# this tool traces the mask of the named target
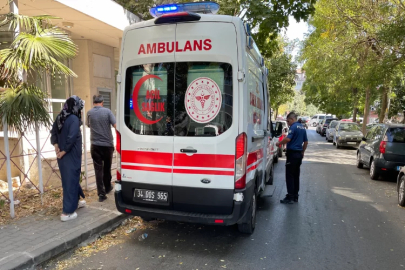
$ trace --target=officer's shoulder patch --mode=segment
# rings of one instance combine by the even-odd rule
[[[290,129],[288,132],[288,134],[291,134],[292,130]]]

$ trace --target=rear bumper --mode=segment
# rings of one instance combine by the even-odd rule
[[[357,144],[350,144],[353,142],[348,142],[344,140],[338,140],[339,146],[348,147],[358,148],[361,142],[360,141],[354,142]]]
[[[378,170],[379,173],[399,173],[399,171],[397,169],[398,166],[403,167],[401,166],[405,166],[405,163],[403,162],[397,162],[387,161],[384,159],[380,158],[376,158],[375,161],[375,165]]]
[[[118,211],[126,214],[130,214],[135,216],[140,216],[150,218],[154,218],[177,221],[194,223],[218,225],[232,225],[237,223],[243,216],[243,210],[242,212],[244,202],[234,202],[234,206],[232,214],[228,215],[215,215],[196,213],[171,210],[136,206],[124,203],[122,197],[122,192],[115,192],[115,200],[116,206]],[[215,222],[217,220],[221,220],[224,222],[220,223]]]
[[[169,207],[161,207],[154,205],[149,206],[147,205],[138,205],[127,202],[123,199],[123,191],[115,191],[115,202],[118,211],[122,213],[149,218],[155,218],[176,221],[193,223],[217,225],[232,225],[243,222],[250,205],[250,201],[254,191],[254,185],[249,185],[243,190],[234,191],[237,193],[243,193],[243,201],[232,201],[233,205],[233,208],[231,213],[227,215],[222,214],[204,213],[174,210]]]

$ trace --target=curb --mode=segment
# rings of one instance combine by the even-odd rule
[[[113,230],[119,226],[123,220],[127,218],[128,216],[124,214],[113,212],[114,213],[109,212],[108,214],[101,215],[98,219],[81,225],[74,228],[57,237],[55,237],[36,246],[24,252],[16,253],[0,262],[0,269],[20,270],[23,269],[33,269],[40,264],[60,254],[76,247],[80,244],[84,242]]]

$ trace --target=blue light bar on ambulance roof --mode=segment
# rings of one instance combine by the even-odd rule
[[[215,14],[218,12],[219,8],[219,4],[218,4],[214,2],[194,2],[190,3],[184,3],[176,4],[162,5],[154,7],[150,9],[150,14],[154,17],[159,17],[166,14],[170,14],[182,12],[200,13],[207,14]]]

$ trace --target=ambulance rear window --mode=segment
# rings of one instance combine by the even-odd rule
[[[160,63],[140,65],[128,68],[126,74],[126,84],[124,113],[126,126],[136,134],[142,135],[204,137],[209,136],[219,136],[231,127],[232,123],[233,92],[232,81],[232,66],[226,63],[208,62],[179,62],[175,63]]]

